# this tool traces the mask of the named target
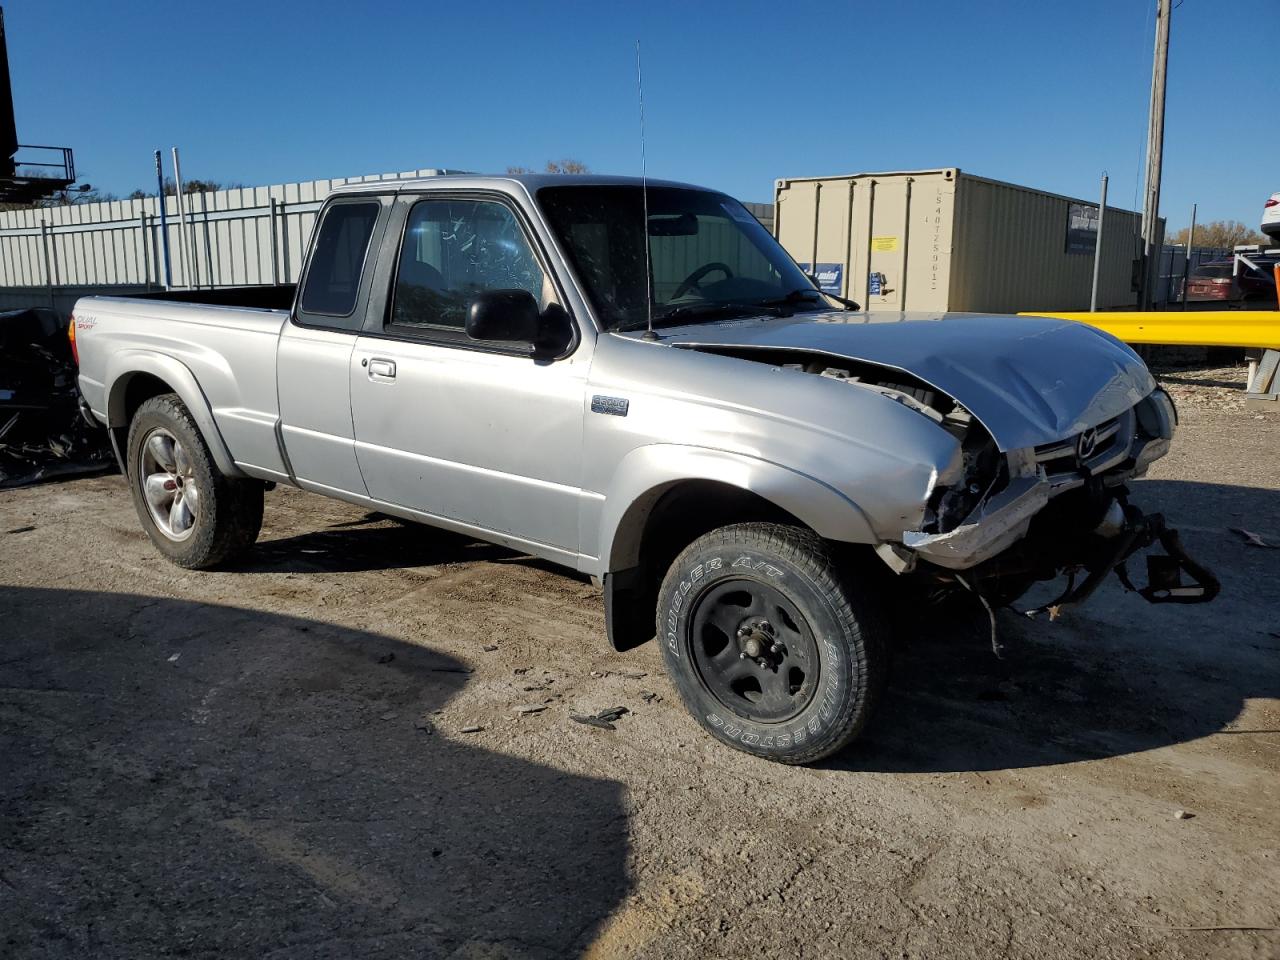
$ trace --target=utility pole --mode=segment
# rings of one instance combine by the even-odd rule
[[[1148,133],[1144,207],[1142,224],[1143,246],[1143,281],[1140,307],[1147,310],[1152,309],[1160,265],[1162,240],[1158,216],[1160,196],[1168,52],[1170,30],[1171,0],[1158,0]]]

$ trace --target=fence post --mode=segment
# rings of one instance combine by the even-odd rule
[[[280,285],[279,262],[278,229],[277,219],[278,213],[277,208],[278,204],[275,198],[270,199],[270,217],[269,221],[270,227],[271,258],[272,278],[273,285]]]
[[[285,211],[286,205],[285,201],[280,201],[279,206],[280,214],[282,247],[283,251],[282,256],[283,274],[287,283],[290,276],[289,249],[289,241],[287,215]]]
[[[172,152],[179,223],[179,230],[185,286],[189,289],[196,289],[200,285],[193,279],[197,276],[194,228],[189,226],[187,215],[189,204],[184,202],[183,185],[181,177],[178,150],[175,145]]]
[[[201,206],[207,270],[208,286],[211,290],[217,286],[217,278],[214,272],[214,262],[212,244],[217,238],[216,227],[211,241],[210,224],[208,213],[208,191],[201,191]]]
[[[41,219],[41,233],[43,249],[45,274],[50,309],[56,310],[52,266],[50,255],[49,234],[48,220]]]
[[[1108,187],[1108,176],[1104,171],[1101,182],[1101,194],[1099,208],[1098,227],[1095,239],[1095,253],[1093,267],[1090,307],[1090,312],[1095,312],[1097,308],[1097,302],[1100,267],[1103,250],[1103,234]]]
[[[148,293],[151,289],[151,278],[150,259],[147,240],[147,215],[144,210],[140,215],[139,238],[139,245],[141,254],[139,262],[142,270],[144,285]]]
[[[1182,309],[1186,310],[1187,294],[1187,289],[1191,267],[1191,258],[1194,247],[1195,232],[1198,204],[1193,203],[1193,207],[1187,242],[1181,294]]]
[[[160,220],[160,241],[163,251],[163,262],[164,266],[163,283],[166,290],[172,287],[172,277],[166,209],[166,197],[163,182],[161,151],[155,150],[155,162],[158,185],[158,209]]]

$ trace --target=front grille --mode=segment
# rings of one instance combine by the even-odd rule
[[[1105,421],[1092,428],[1062,440],[1035,447],[1035,462],[1043,467],[1050,482],[1065,482],[1098,474],[1115,466],[1126,458],[1132,443],[1134,427],[1134,413],[1131,409],[1123,414]]]

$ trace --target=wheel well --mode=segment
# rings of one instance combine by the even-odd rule
[[[131,376],[125,386],[123,401],[124,425],[126,430],[138,408],[147,400],[162,394],[174,392],[172,387],[159,378],[151,374],[143,373],[136,373]]]
[[[658,583],[674,559],[685,547],[704,534],[719,527],[740,522],[774,522],[797,526],[805,526],[799,519],[761,496],[734,486],[714,481],[687,481],[675,485],[660,496],[645,519],[639,542],[639,563],[655,572]]]
[[[683,481],[658,491],[644,501],[650,504],[646,514],[643,502],[625,516],[618,535],[625,567],[606,574],[606,612],[610,639],[615,649],[626,650],[653,638],[657,593],[663,577],[678,554],[697,538],[718,527],[741,522],[773,522],[801,527],[806,525],[789,512],[757,494],[718,481]]]
[[[123,415],[121,423],[113,424],[110,428],[113,440],[121,460],[121,466],[123,471],[129,428],[137,409],[150,398],[164,394],[175,392],[171,386],[158,377],[151,374],[139,372],[131,375],[125,384],[120,411]]]

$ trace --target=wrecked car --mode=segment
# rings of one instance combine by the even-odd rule
[[[97,421],[84,415],[76,382],[77,375],[65,320],[51,309],[33,308],[0,312],[0,490],[76,474],[100,472],[115,467],[105,429]]]
[[[95,417],[108,427],[146,534],[171,561],[195,570],[226,563],[256,540],[267,488],[282,483],[497,543],[572,568],[602,584],[608,639],[621,651],[656,637],[673,681],[694,718],[719,741],[785,763],[810,763],[842,748],[864,728],[884,677],[898,582],[973,592],[991,607],[1014,602],[1033,582],[1066,575],[1058,606],[1080,601],[1137,550],[1161,543],[1142,594],[1152,601],[1204,601],[1218,588],[1159,519],[1131,504],[1124,485],[1168,450],[1177,419],[1173,404],[1130,348],[1089,326],[1040,317],[871,315],[821,291],[738,201],[716,191],[620,177],[438,177],[343,186],[324,202],[298,286],[143,299],[84,298],[74,309],[82,391]]]

